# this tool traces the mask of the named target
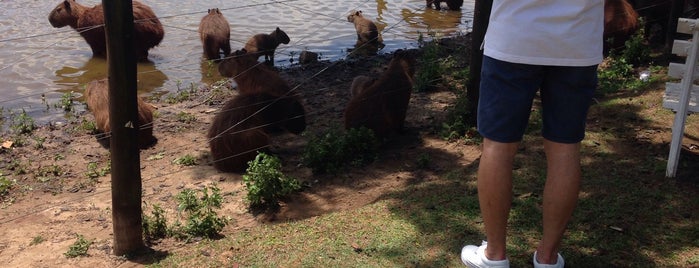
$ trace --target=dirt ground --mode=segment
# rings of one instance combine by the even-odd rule
[[[149,213],[151,204],[160,204],[172,216],[176,205],[174,196],[185,188],[198,189],[215,183],[226,197],[220,214],[236,219],[224,228],[224,233],[272,221],[303,219],[335,211],[357,208],[375,201],[378,196],[408,182],[400,176],[404,170],[411,170],[420,154],[435,151],[445,152],[431,156],[430,170],[452,169],[454,165],[469,164],[480,155],[478,147],[445,141],[434,132],[443,119],[446,107],[455,101],[455,92],[446,90],[413,93],[406,121],[406,132],[385,145],[380,160],[366,168],[349,171],[336,176],[326,175],[318,176],[302,165],[300,156],[307,141],[307,136],[284,134],[273,137],[272,152],[282,160],[284,172],[313,186],[282,205],[279,213],[254,215],[248,212],[243,200],[242,175],[218,172],[210,164],[206,131],[221,102],[236,93],[234,89],[225,89],[226,95],[215,94],[211,87],[202,86],[192,92],[186,101],[170,104],[165,96],[151,102],[158,108],[153,132],[159,140],[156,145],[140,152],[144,209]],[[109,166],[109,152],[96,141],[95,137],[80,127],[82,120],[93,121],[92,115],[86,112],[77,114],[67,125],[39,126],[22,146],[13,145],[0,150],[0,173],[15,182],[7,195],[3,196],[0,212],[0,259],[5,267],[106,267],[139,265],[112,255],[113,234],[112,229],[110,175],[99,176],[100,171]],[[391,57],[387,54],[370,57],[351,58],[340,62],[324,62],[283,70],[282,75],[301,96],[307,111],[307,131],[317,133],[342,125],[343,106],[349,101],[349,85],[356,75],[378,75]],[[76,234],[93,241],[86,257],[67,258],[63,255],[76,240]],[[468,37],[460,37],[445,44],[453,50],[467,53]],[[194,166],[180,166],[172,161],[187,154],[197,157],[198,164]],[[177,242],[160,242],[153,249],[168,251],[184,246]],[[182,112],[194,115],[194,120],[182,120]],[[0,142],[12,141],[8,133]]]

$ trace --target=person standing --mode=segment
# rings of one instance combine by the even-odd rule
[[[512,198],[512,174],[514,158],[528,122],[533,101],[538,91],[541,99],[543,128],[542,133],[547,167],[543,198],[543,235],[533,255],[533,267],[564,267],[564,260],[559,251],[563,235],[577,203],[581,180],[580,143],[585,134],[585,122],[597,82],[597,65],[603,60],[604,0],[557,1],[553,0],[494,0],[484,43],[484,56],[482,68],[477,123],[480,134],[484,137],[477,179],[479,203],[484,224],[486,239],[481,245],[468,245],[462,248],[461,261],[469,267],[510,267],[506,252],[506,240],[507,226]]]

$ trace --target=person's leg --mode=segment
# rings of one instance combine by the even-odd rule
[[[543,198],[543,236],[537,248],[537,261],[542,264],[552,264],[556,263],[561,240],[568,222],[571,217],[577,203],[580,186],[581,177],[580,158],[580,143],[569,144],[553,142],[549,140],[545,140],[544,145],[547,161],[547,176]]]
[[[488,244],[485,253],[486,257],[491,260],[502,260],[506,258],[506,228],[512,200],[512,173],[514,156],[517,150],[518,143],[500,143],[484,137],[482,152],[479,165],[477,183],[479,202]]]

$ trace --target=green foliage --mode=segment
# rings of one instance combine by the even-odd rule
[[[357,129],[350,129],[343,133],[338,127],[331,127],[328,131],[318,136],[311,136],[305,149],[302,156],[302,160],[304,164],[312,169],[314,173],[318,174],[327,173],[337,173],[348,164],[359,166],[367,164],[374,161],[378,154],[379,142],[372,131],[364,127]]]
[[[68,258],[73,258],[81,256],[87,256],[87,252],[92,242],[85,239],[84,236],[80,235],[81,234],[76,234],[77,238],[77,240],[70,246],[68,251],[63,254]]]
[[[598,90],[602,93],[615,93],[622,89],[637,90],[657,80],[657,78],[652,76],[648,79],[639,79],[633,66],[638,66],[649,63],[651,59],[650,53],[651,51],[645,36],[645,32],[642,21],[639,29],[630,39],[625,42],[625,47],[620,53],[616,51],[611,51],[606,63],[598,69]]]
[[[27,134],[32,132],[36,127],[34,121],[34,119],[29,116],[28,115],[24,109],[22,109],[22,112],[18,115],[14,117],[12,121],[11,128],[15,133],[20,134]]]
[[[72,95],[73,97],[73,92],[71,91],[72,92],[67,92],[63,94],[62,94],[61,98],[58,103],[54,103],[54,108],[58,108],[64,110],[65,112],[69,112],[73,110],[73,100]]]
[[[195,84],[191,83],[189,89],[184,88],[186,89],[181,88],[181,81],[177,81],[177,92],[173,93],[167,95],[165,101],[166,103],[173,104],[183,102],[191,99],[195,95],[196,91]]]
[[[465,92],[461,91],[457,96],[455,103],[447,109],[447,114],[445,120],[442,124],[442,127],[439,135],[448,140],[453,140],[461,138],[470,139],[474,138],[478,136],[477,131],[475,131],[475,126],[469,125],[469,120],[474,117],[471,111],[475,110],[473,106],[468,99]]]
[[[249,162],[249,166],[243,178],[244,185],[248,191],[246,198],[251,207],[262,208],[275,208],[279,206],[279,200],[300,189],[301,185],[297,179],[286,175],[282,173],[280,160],[276,157],[259,152],[255,159]]]
[[[152,217],[144,214],[143,217],[142,224],[144,237],[147,241],[151,241],[157,239],[165,238],[168,234],[167,221],[165,217],[165,212],[159,205],[155,204],[152,207]]]
[[[42,182],[46,182],[49,181],[54,178],[59,177],[63,174],[62,168],[60,166],[56,165],[51,165],[47,166],[44,166],[40,167],[36,173],[36,179]]]
[[[421,153],[418,157],[416,161],[416,164],[417,168],[422,169],[427,169],[429,166],[431,162],[431,159],[429,154],[425,153]]]
[[[45,241],[46,241],[46,239],[40,235],[39,235],[35,237],[34,237],[30,243],[29,245],[31,246],[39,244]]]
[[[197,161],[196,157],[189,154],[187,154],[185,155],[175,159],[173,162],[175,164],[185,166],[192,166],[197,165]]]
[[[88,163],[86,175],[89,179],[96,179],[96,178],[105,176],[111,172],[111,163],[107,163],[106,167],[99,168],[97,163],[95,162],[92,162]]]
[[[80,128],[91,134],[96,134],[97,132],[97,127],[95,122],[93,121],[86,120],[85,118],[82,118],[82,120],[80,124]]]
[[[0,197],[1,197],[9,193],[9,190],[13,187],[14,183],[13,181],[9,179],[1,173],[0,174]]]
[[[635,34],[631,38],[625,42],[625,47],[620,56],[624,61],[634,66],[638,66],[642,64],[650,62],[651,58],[650,54],[651,50],[650,46],[647,41],[645,34],[645,28],[643,18],[639,18],[639,28]]]
[[[440,46],[433,40],[425,42],[423,38],[419,40],[423,53],[419,60],[419,72],[416,73],[414,83],[414,91],[419,92],[429,91],[435,88],[442,80],[441,75],[445,72],[439,62]]]
[[[176,116],[177,121],[187,124],[192,123],[196,121],[196,117],[193,114],[182,111],[183,112],[179,112]]]
[[[178,201],[178,212],[186,214],[186,220],[184,224],[177,221],[172,231],[173,235],[179,238],[204,237],[212,238],[218,236],[229,220],[225,218],[219,217],[214,209],[221,208],[223,198],[219,188],[215,186],[205,187],[202,191],[202,196],[197,198],[195,191],[190,189],[186,189],[179,193],[176,197]],[[211,194],[208,193],[210,188]]]

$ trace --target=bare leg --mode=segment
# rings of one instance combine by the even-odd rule
[[[484,138],[483,145],[483,151],[478,170],[478,178],[477,182],[480,207],[484,223],[487,240],[488,243],[485,252],[486,257],[491,260],[502,260],[506,258],[506,230],[508,218],[512,200],[512,172],[514,157],[517,150],[518,143],[502,143]]]
[[[577,203],[580,186],[581,177],[580,156],[580,143],[570,144],[557,143],[545,139],[544,145],[547,161],[547,178],[544,190],[543,209],[543,236],[537,248],[537,261],[542,264],[552,264],[556,262],[561,240],[568,222]]]

